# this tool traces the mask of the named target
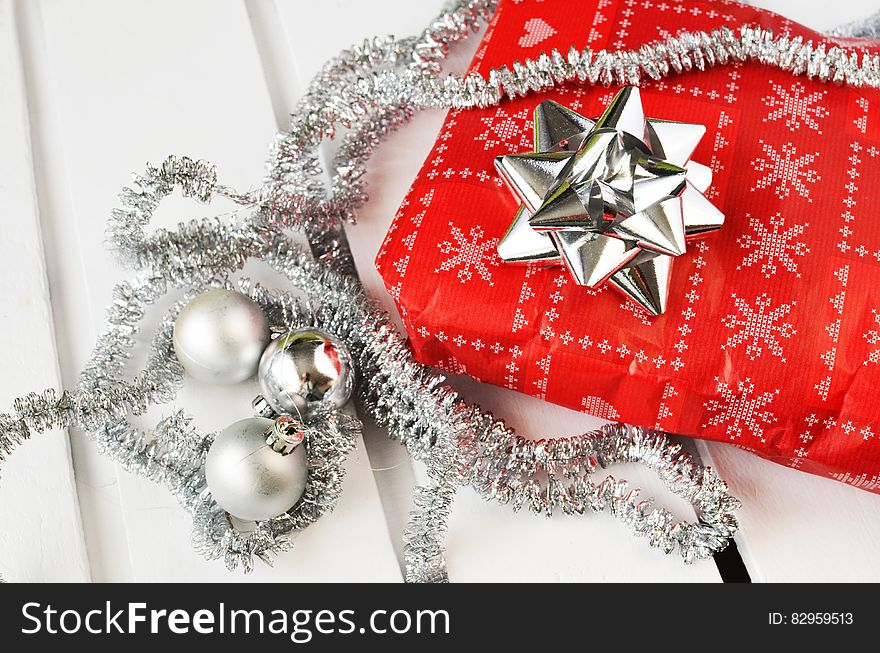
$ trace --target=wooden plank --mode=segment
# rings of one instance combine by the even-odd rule
[[[733,446],[715,443],[699,443],[707,449],[708,458],[744,505],[738,513],[741,529],[736,539],[738,548],[753,582],[880,582],[880,496],[828,479],[813,476],[769,462]]]
[[[68,213],[49,222],[59,237],[63,228],[68,247],[61,249],[53,283],[64,279],[76,300],[64,306],[64,320],[77,332],[69,362],[73,371],[80,369],[97,334],[112,285],[127,275],[104,250],[104,223],[131,171],[142,171],[145,161],[159,162],[169,153],[184,154],[217,162],[223,181],[244,190],[260,182],[267,146],[274,132],[272,110],[245,8],[240,0],[132,3],[99,0],[82,4],[44,2],[39,6],[47,56],[40,81],[57,112],[58,129],[50,133],[56,168],[51,178],[55,191],[69,193]],[[259,565],[253,580],[400,580],[400,572],[383,524],[382,509],[365,455],[357,454],[349,462],[345,493],[337,510],[300,536],[294,551],[279,558],[274,571]],[[220,562],[204,562],[189,546],[189,520],[163,488],[119,470],[117,483],[127,551],[108,547],[104,554],[129,558],[131,580],[232,580]],[[254,384],[225,388],[199,386],[192,382],[173,406],[155,408],[145,422],[180,406],[194,414],[199,427],[214,431],[248,414]],[[159,209],[156,226],[174,226],[178,220],[215,214],[225,209],[176,200]],[[252,278],[273,285],[279,280],[263,266],[254,263],[247,271]],[[147,337],[162,314],[159,306],[144,323]]]
[[[17,38],[13,2],[0,0],[0,127],[0,206],[5,214],[0,242],[0,295],[5,303],[0,313],[0,342],[4,342],[4,372],[0,377],[0,405],[5,412],[15,397],[61,385],[56,352],[52,312],[45,270],[31,152],[27,101]],[[0,497],[0,572],[6,580],[22,582],[49,579],[59,581],[88,581],[89,569],[66,430],[56,429],[25,443],[3,466]]]
[[[56,155],[56,145],[64,139],[59,113],[47,79],[49,68],[39,3],[19,3],[17,7],[21,50],[25,66],[35,172],[38,189],[46,270],[52,291],[52,308],[55,322],[64,326],[55,332],[63,387],[74,387],[78,381],[79,367],[85,356],[83,349],[74,345],[93,339],[93,331],[90,322],[81,320],[69,321],[67,316],[90,306],[88,287],[81,276],[69,274],[65,266],[73,242],[79,250],[78,231],[69,227],[69,216],[75,213],[74,199],[68,188],[65,161]],[[94,446],[79,429],[70,429],[70,441],[84,534],[89,557],[92,581],[132,580],[116,467],[109,459],[94,455]]]
[[[454,581],[499,580],[658,580],[717,581],[721,579],[712,560],[686,567],[677,559],[663,555],[630,536],[627,530],[605,515],[545,520],[528,514],[513,514],[509,508],[487,503],[466,489],[457,498],[447,540],[450,579]],[[288,38],[290,52],[301,78],[314,74],[325,59],[345,47],[377,34],[410,35],[422,30],[444,3],[437,1],[415,5],[403,0],[379,0],[367,6],[355,0],[335,0],[321,5],[286,3],[276,5]],[[442,112],[425,112],[383,144],[372,158],[367,175],[371,200],[361,213],[358,224],[346,230],[363,284],[392,315],[397,312],[373,266],[373,259],[398,206],[439,131],[443,116]],[[468,398],[489,408],[526,434],[547,437],[580,433],[600,424],[599,420],[519,394],[464,379],[452,381]],[[377,473],[390,523],[401,529],[411,505],[408,495],[413,479],[411,465],[401,447],[378,434],[368,441],[368,451],[375,467],[389,468]],[[694,518],[689,507],[667,495],[653,475],[633,466],[614,470],[614,475],[628,478],[682,517]],[[462,71],[480,38],[474,37],[456,52],[450,67]],[[423,471],[418,465],[414,478],[424,481]],[[332,15],[332,25],[324,23]]]

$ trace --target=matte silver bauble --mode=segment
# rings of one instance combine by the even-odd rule
[[[273,420],[260,417],[252,417],[234,423],[219,434],[211,445],[206,458],[205,471],[207,485],[216,502],[231,515],[246,521],[261,521],[271,519],[288,511],[302,496],[306,483],[308,472],[305,448],[300,445],[285,455],[276,451],[266,442],[274,427]]]
[[[292,330],[274,340],[266,349],[260,361],[258,377],[264,398],[276,412],[283,414],[304,415],[319,405],[340,408],[347,402],[353,390],[354,378],[351,357],[346,347],[336,337],[317,329]]]
[[[173,334],[173,344],[176,355],[185,370],[193,377],[202,381],[219,384],[234,384],[248,379],[257,372],[261,355],[270,340],[270,331],[266,318],[258,305],[245,294],[228,290],[219,289],[205,292],[191,300],[182,310],[175,323]]]

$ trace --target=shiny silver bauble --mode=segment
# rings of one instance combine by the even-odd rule
[[[191,376],[205,382],[220,384],[234,384],[248,379],[257,372],[261,355],[270,340],[270,331],[266,318],[258,305],[245,294],[228,290],[219,289],[205,292],[191,300],[180,313],[175,323],[173,334],[173,345],[177,357],[184,368]]]
[[[291,453],[284,455],[274,450],[266,441],[273,428],[274,421],[260,417],[252,417],[234,423],[219,434],[211,445],[206,458],[205,471],[207,486],[218,505],[235,517],[248,521],[261,521],[271,519],[288,511],[302,497],[308,474],[305,446],[297,446]]]
[[[353,389],[354,376],[351,358],[347,349],[339,339],[319,329],[301,329],[290,331],[271,342],[263,354],[260,362],[258,375],[263,397],[276,412],[283,414],[304,415],[320,406],[340,408],[349,400]]]

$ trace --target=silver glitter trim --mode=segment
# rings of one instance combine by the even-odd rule
[[[880,37],[880,10],[869,17],[851,22],[837,27],[827,33],[835,37],[854,38],[876,38]]]
[[[367,42],[350,55],[354,62],[381,61],[368,75],[362,67],[341,76],[335,83],[321,75],[317,79],[325,84],[307,93],[293,117],[290,131],[277,139],[263,196],[268,218],[293,225],[304,215],[349,219],[366,198],[362,186],[363,165],[377,143],[411,117],[413,109],[488,107],[501,101],[567,84],[642,85],[674,74],[749,61],[754,61],[821,81],[880,88],[880,55],[806,41],[800,37],[778,36],[760,27],[742,26],[738,32],[726,27],[710,32],[686,32],[630,50],[609,51],[571,48],[565,56],[557,50],[490,71],[485,77],[473,72],[464,77],[453,75],[441,77],[419,66],[401,70],[392,69],[392,61],[403,56],[404,42],[397,42],[397,49],[384,40]],[[326,200],[323,189],[317,194],[307,187],[307,168],[318,169],[315,156],[307,156],[322,139],[333,137],[339,127],[356,128],[343,139],[344,151],[340,151],[335,162],[336,174]],[[335,74],[342,62],[333,59],[327,68]]]

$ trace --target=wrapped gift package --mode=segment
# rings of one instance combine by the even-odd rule
[[[675,258],[666,312],[652,317],[606,284],[594,289],[577,284],[564,267],[507,264],[497,252],[519,204],[500,178],[493,162],[497,156],[534,149],[532,116],[538,103],[549,98],[586,116],[597,117],[620,89],[583,83],[504,101],[486,110],[451,110],[435,144],[400,208],[377,259],[378,268],[401,313],[418,360],[604,418],[742,446],[771,460],[877,492],[880,488],[880,91],[829,84],[752,61],[669,75],[661,81],[644,80],[640,93],[646,116],[705,125],[706,131],[691,159],[712,169],[712,183],[704,195],[727,216],[719,232],[689,245],[686,253]],[[759,26],[827,45],[879,53],[878,42],[832,40],[770,13],[732,2],[655,0],[503,0],[471,66],[479,73],[573,46],[597,51],[636,48],[687,31]]]

